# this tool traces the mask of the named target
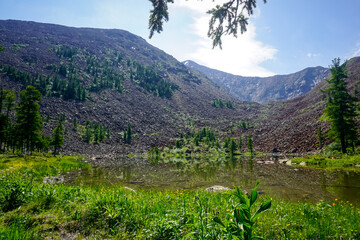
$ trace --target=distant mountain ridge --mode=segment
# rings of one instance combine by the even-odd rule
[[[262,103],[273,101],[291,99],[303,95],[311,90],[328,76],[330,72],[329,69],[320,66],[316,67],[310,67],[292,74],[282,75],[277,75],[269,77],[245,77],[231,74],[206,67],[189,60],[182,62],[188,67],[196,70],[204,74],[217,85],[224,89],[226,91],[242,100],[251,101]]]

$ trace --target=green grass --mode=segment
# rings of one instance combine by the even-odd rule
[[[334,157],[329,157],[325,155],[319,154],[318,155],[302,157],[292,159],[291,162],[299,164],[303,162],[307,165],[302,167],[308,167],[320,169],[345,169],[355,171],[360,171],[360,167],[355,166],[360,164],[360,155],[341,155]],[[300,165],[295,165],[298,166]]]
[[[231,222],[233,218],[233,211],[237,205],[236,199],[228,193],[210,193],[203,190],[189,191],[178,190],[174,191],[140,190],[134,192],[126,189],[122,186],[104,187],[100,186],[88,187],[63,184],[42,184],[42,177],[50,175],[55,175],[68,171],[89,167],[85,164],[76,161],[79,157],[55,157],[43,156],[19,157],[2,155],[0,159],[1,170],[0,175],[0,239],[42,239],[47,238],[61,239],[63,234],[81,239],[180,239],[231,239],[229,232],[213,221],[214,217],[218,217],[225,223]],[[330,238],[359,239],[360,226],[357,221],[360,217],[360,210],[349,203],[345,203],[334,199],[334,202],[322,202],[315,204],[301,202],[295,203],[272,200],[272,207],[258,218],[253,228],[255,233],[267,239],[314,239],[318,238],[323,239]],[[263,196],[255,204],[255,209],[271,197]]]

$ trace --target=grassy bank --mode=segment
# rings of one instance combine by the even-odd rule
[[[291,159],[291,162],[297,164],[302,164],[299,166],[321,169],[345,169],[355,171],[360,171],[360,154],[354,155],[345,155],[339,154],[336,156],[328,156],[321,154],[316,154],[318,155],[302,157]]]
[[[214,217],[218,217],[227,226],[234,222],[234,209],[238,207],[238,199],[232,195],[233,191],[225,193],[209,193],[201,190],[193,191],[150,191],[140,190],[135,192],[121,186],[115,187],[94,187],[74,186],[63,184],[44,184],[42,181],[45,176],[57,175],[63,172],[80,169],[88,166],[82,163],[77,162],[78,157],[69,157],[49,158],[45,156],[25,157],[2,156],[0,160],[1,175],[0,184],[0,239],[42,239],[46,237],[60,238],[71,237],[101,239],[105,238],[130,239],[230,239],[231,234],[228,229],[213,221]],[[265,238],[281,238],[285,239],[312,238],[334,238],[355,239],[360,237],[360,227],[357,221],[360,216],[360,210],[350,204],[336,199],[332,202],[321,202],[315,205],[306,203],[292,203],[273,200],[271,208],[258,218],[253,227],[254,233]],[[270,198],[266,195],[255,202],[253,211]]]

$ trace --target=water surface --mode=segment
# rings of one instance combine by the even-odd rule
[[[303,168],[299,166],[289,166],[278,157],[259,157],[253,158],[237,157],[235,158],[210,158],[206,159],[194,158],[173,158],[160,160],[156,163],[151,163],[146,159],[132,159],[124,158],[114,159],[100,167],[94,167],[71,175],[70,180],[71,184],[88,185],[121,185],[136,189],[190,189],[203,189],[215,185],[219,185],[231,188],[238,185],[249,192],[258,180],[260,180],[259,191],[281,199],[293,201],[304,201],[316,202],[320,200],[332,201],[336,198],[353,203],[360,207],[360,173],[355,171],[333,170],[322,170]]]

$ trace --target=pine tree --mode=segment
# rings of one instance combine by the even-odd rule
[[[253,142],[251,134],[249,134],[248,137],[248,149],[251,154],[255,153],[254,152],[253,147]]]
[[[320,149],[323,147],[324,139],[323,133],[321,128],[319,125],[317,132],[317,136],[318,142],[317,144]]]
[[[131,126],[132,125],[128,124],[127,133],[127,142],[130,144],[132,140],[132,133]]]
[[[241,142],[243,142],[242,137],[241,135],[239,138],[239,140],[238,147],[240,152],[242,152],[243,143]]]
[[[131,126],[132,125],[128,124],[127,130],[124,130],[124,142],[130,144],[132,139],[132,133]]]
[[[229,149],[230,155],[233,155],[237,148],[236,144],[233,138],[231,138],[229,144]]]
[[[61,122],[59,121],[58,125],[57,126],[53,131],[52,139],[51,144],[51,146],[54,146],[54,155],[56,155],[58,154],[58,150],[62,147],[63,143],[63,127]]]
[[[346,62],[341,65],[339,58],[332,60],[331,73],[331,79],[326,81],[330,84],[329,88],[322,92],[326,94],[327,102],[326,107],[324,111],[323,119],[327,120],[331,123],[331,128],[327,135],[329,137],[335,140],[340,142],[343,154],[347,152],[347,148],[350,144],[353,146],[356,140],[355,119],[356,115],[356,98],[348,93],[347,84],[344,80],[348,77],[346,70]]]
[[[10,112],[13,110],[15,103],[16,98],[13,90],[7,90],[1,89],[0,92],[0,152],[4,147],[5,149],[6,143],[10,140],[8,139],[9,135],[9,131],[11,127],[12,122],[10,117],[9,116]],[[5,110],[3,113],[3,109]]]
[[[34,147],[41,141],[42,136],[41,132],[42,126],[42,120],[39,113],[39,102],[41,98],[41,94],[36,88],[32,86],[28,86],[26,89],[20,92],[20,100],[16,115],[16,124],[18,135],[18,139],[20,148],[24,149],[29,152],[33,151]]]

